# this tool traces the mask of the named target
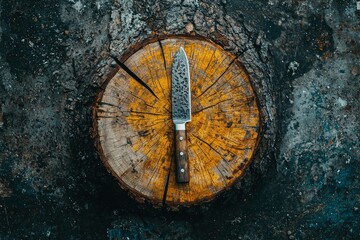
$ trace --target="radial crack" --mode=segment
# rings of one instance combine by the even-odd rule
[[[123,63],[116,58],[117,57],[112,57],[119,66],[133,78],[140,84],[146,88],[153,96],[159,100],[159,99],[150,87],[143,81],[132,71]]]
[[[233,99],[226,99],[224,100],[223,100],[214,104],[203,108],[199,110],[192,113],[193,115],[198,113],[202,111],[218,105],[221,103],[232,100]]]
[[[159,44],[161,51],[161,55],[162,53],[163,60],[165,71],[167,71],[166,61],[163,47],[161,42],[159,38],[158,37],[157,35],[157,40]]]
[[[198,96],[195,98],[198,98],[202,96],[204,94],[218,82],[218,81],[227,71],[235,61],[237,58],[235,57],[230,63],[223,73],[208,87]]]
[[[220,152],[219,152],[214,148],[207,142],[199,137],[193,134],[192,135],[199,140],[207,145],[215,152],[222,158],[224,158],[221,154]]]

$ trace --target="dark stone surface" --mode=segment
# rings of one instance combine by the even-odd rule
[[[92,1],[70,0],[0,1],[0,239],[252,239],[360,239],[360,152],[359,148],[360,76],[360,14],[356,10],[356,1],[280,1],[276,0],[262,1],[202,1],[192,0],[174,1],[102,0]],[[91,108],[105,75],[113,65],[110,55],[119,56],[131,45],[155,33],[160,35],[190,32],[212,39],[240,57],[249,71],[257,89],[265,123],[261,148],[257,158],[241,182],[210,204],[174,213],[137,204],[121,190],[102,165],[95,151],[91,137]]]

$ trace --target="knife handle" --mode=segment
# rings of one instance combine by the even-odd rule
[[[184,130],[180,130],[176,129],[175,132],[175,150],[176,148],[175,155],[176,153],[175,159],[176,175],[176,179],[177,183],[188,183],[189,181],[189,174],[188,155],[186,139],[186,132],[184,128]]]

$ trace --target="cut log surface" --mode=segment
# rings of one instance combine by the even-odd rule
[[[116,74],[111,77],[98,97],[94,110],[94,128],[97,135],[97,145],[101,159],[107,168],[117,179],[121,187],[129,191],[133,197],[139,201],[147,201],[157,206],[188,206],[211,200],[225,189],[227,189],[241,176],[253,157],[259,139],[260,123],[259,110],[255,94],[248,75],[237,58],[210,41],[187,37],[171,37],[161,40],[149,42],[130,55],[123,63],[128,69],[140,78],[142,82],[137,80],[121,67],[117,68]],[[191,81],[192,121],[186,124],[190,182],[186,184],[178,184],[175,179],[174,140],[174,126],[171,115],[171,70],[174,54],[183,46],[189,60]]]

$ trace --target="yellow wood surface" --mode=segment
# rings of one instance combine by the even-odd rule
[[[126,189],[139,201],[147,200],[160,207],[164,202],[167,206],[190,205],[210,200],[229,187],[239,178],[250,161],[257,145],[259,132],[259,111],[255,95],[246,72],[236,58],[213,43],[197,39],[180,37],[161,40],[162,50],[159,42],[150,43],[133,54],[125,61],[125,65],[145,82],[154,92],[158,99],[121,68],[107,84],[99,98],[95,108],[95,127],[98,137],[100,156],[106,166],[118,180],[121,186]],[[173,58],[180,46],[184,48],[189,60],[190,68],[192,103],[192,121],[187,124],[187,141],[189,154],[190,180],[189,184],[177,184],[175,180],[174,157],[174,128],[171,117],[171,69]]]

